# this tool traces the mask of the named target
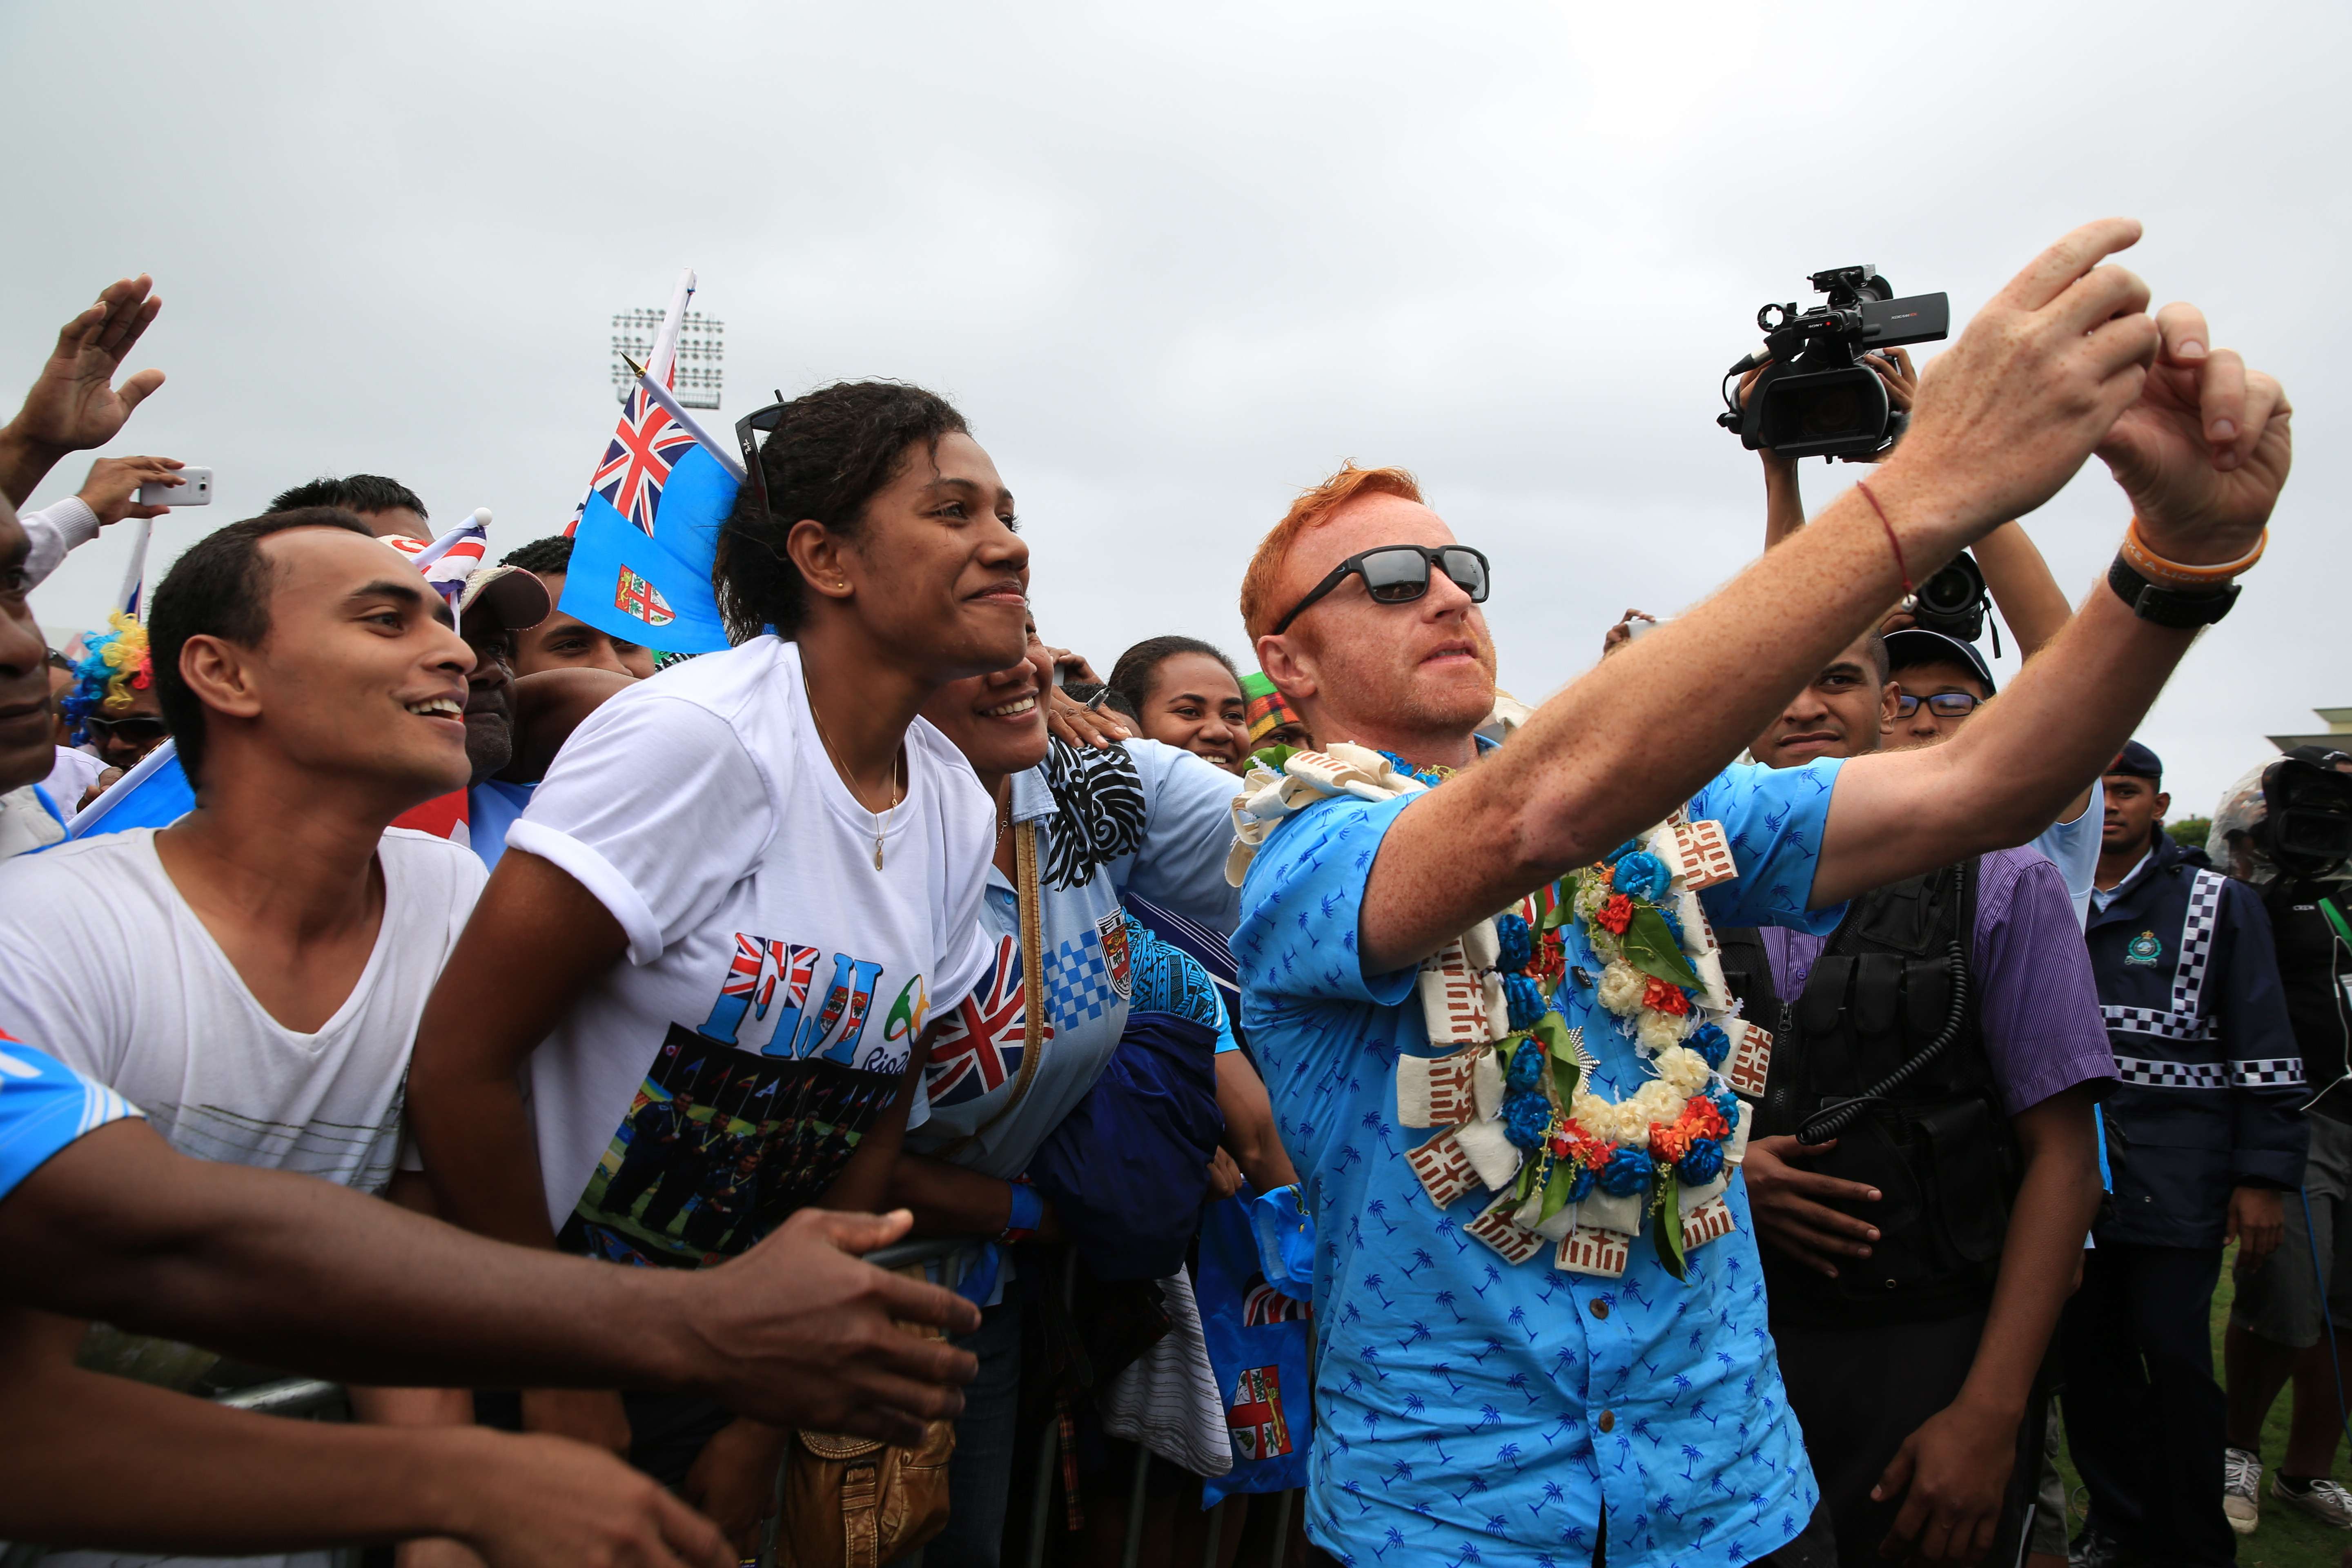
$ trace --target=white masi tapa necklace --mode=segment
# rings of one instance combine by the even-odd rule
[[[899,756],[894,755],[891,773],[892,798],[886,813],[873,813],[856,795],[854,776],[841,762],[832,747],[818,714],[803,664],[802,670],[804,695],[813,726],[816,731],[829,761],[849,789],[853,798],[874,817],[873,866],[878,871],[883,870],[885,839],[897,807],[905,797],[906,788],[899,776]]]

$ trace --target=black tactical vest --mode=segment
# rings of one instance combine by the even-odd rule
[[[1827,1155],[1801,1162],[1803,1169],[1877,1187],[1882,1200],[1852,1208],[1881,1231],[1869,1258],[1840,1258],[1838,1279],[1828,1279],[1767,1246],[1762,1251],[1773,1316],[1785,1321],[1832,1325],[1935,1321],[1988,1305],[2022,1163],[1984,1050],[1973,983],[1959,1009],[1957,1036],[1936,1057],[1854,1117]],[[1828,1108],[1856,1098],[1913,1060],[1952,1023],[1956,963],[1969,980],[1979,866],[1972,860],[1874,890],[1854,900],[1795,1000],[1777,996],[1764,945],[1754,929],[1726,931],[1720,942],[1727,981],[1748,1017],[1775,1037],[1765,1096],[1753,1128],[1756,1137],[1791,1134]]]

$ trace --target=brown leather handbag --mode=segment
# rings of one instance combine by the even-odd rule
[[[956,1445],[952,1421],[928,1422],[921,1440],[911,1448],[890,1447],[877,1440],[800,1431],[788,1450],[782,1479],[777,1558],[779,1568],[877,1568],[927,1543],[945,1528],[950,1514],[949,1464]],[[1036,888],[1036,830],[1034,822],[1014,828],[1024,976],[1038,977],[1042,941]],[[1025,1007],[1024,1059],[1014,1092],[979,1131],[983,1131],[1020,1102],[1034,1076],[1042,1038],[1042,1012]],[[937,1329],[901,1324],[906,1332],[940,1338]],[[917,1279],[925,1275],[919,1264],[903,1271]],[[950,1148],[971,1142],[977,1132]]]
[[[952,1421],[928,1422],[921,1440],[912,1448],[891,1447],[880,1441],[803,1431],[796,1433],[785,1466],[777,1559],[780,1568],[877,1568],[921,1546],[943,1531],[949,1517],[949,1465],[955,1445]]]

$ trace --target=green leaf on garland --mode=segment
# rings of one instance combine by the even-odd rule
[[[1516,1201],[1523,1204],[1533,1190],[1540,1161],[1536,1153],[1523,1152],[1519,1170],[1513,1186],[1513,1194]]]
[[[1698,988],[1702,982],[1686,959],[1660,911],[1651,905],[1637,906],[1620,942],[1626,961],[1640,971],[1679,986]]]
[[[1552,931],[1571,924],[1575,918],[1572,889],[1569,889],[1569,895],[1542,914],[1533,929],[1539,932]]]
[[[1250,763],[1263,766],[1276,773],[1282,772],[1286,763],[1299,749],[1286,745],[1277,744],[1263,748],[1251,754]]]
[[[1575,1180],[1576,1167],[1572,1161],[1555,1157],[1550,1162],[1540,1214],[1543,1220],[1549,1220],[1566,1206]]]
[[[1550,1058],[1552,1080],[1559,1113],[1564,1117],[1571,1111],[1581,1071],[1571,1030],[1559,1012],[1546,1012],[1529,1032],[1539,1041]]]
[[[1685,1278],[1685,1260],[1683,1244],[1677,1179],[1672,1166],[1662,1162],[1656,1165],[1658,1202],[1653,1215],[1654,1239],[1661,1263],[1671,1276],[1679,1281]]]

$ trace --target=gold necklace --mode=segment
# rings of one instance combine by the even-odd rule
[[[890,778],[893,796],[887,813],[873,813],[856,794],[854,775],[842,763],[832,747],[816,710],[804,663],[802,669],[804,694],[813,725],[817,731],[829,761],[848,787],[854,798],[875,817],[873,865],[878,872],[884,868],[884,842],[890,822],[894,819],[896,807],[904,798],[905,789],[899,781],[898,759],[894,755]]]

